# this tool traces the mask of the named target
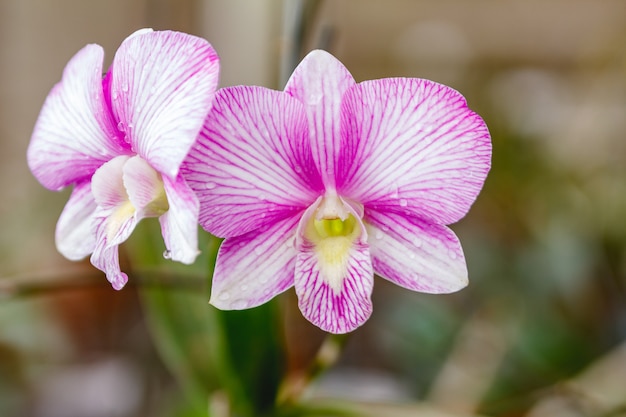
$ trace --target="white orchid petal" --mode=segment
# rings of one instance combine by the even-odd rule
[[[305,209],[324,189],[312,158],[304,110],[299,102],[283,93],[259,87],[233,87],[220,90],[217,94],[214,107],[207,117],[204,128],[182,167],[182,173],[191,188],[196,192],[201,203],[199,222],[209,232],[222,237],[230,237],[244,234],[293,215]]]
[[[369,233],[370,249],[373,261],[374,271],[382,277],[410,290],[428,293],[451,293],[464,288],[468,282],[468,274],[463,251],[456,235],[447,227],[429,223],[407,216],[390,213],[382,213],[370,210],[366,212],[365,223]]]
[[[94,174],[91,180],[91,187],[94,198],[99,207],[106,209],[113,209],[127,202],[130,203],[129,198],[123,180],[123,172],[124,166],[130,158],[129,156],[118,156],[103,164]]]
[[[295,216],[277,222],[270,227],[263,230],[256,230],[243,235],[226,239],[222,244],[219,251],[212,283],[211,304],[222,309],[242,309],[254,307],[260,305],[293,286],[294,279],[296,251],[295,246],[295,234],[299,216]]]
[[[144,31],[130,36],[122,44],[113,59],[111,87],[111,106],[134,151],[147,161],[158,171],[173,178],[177,176],[180,165],[193,143],[211,106],[218,80],[219,60],[215,51],[206,40],[183,33],[170,31]]]
[[[50,92],[42,108],[34,129],[27,153],[28,164],[35,177],[46,187],[53,190],[58,190],[73,183],[86,180],[105,162],[115,156],[129,152],[129,148],[121,139],[104,97],[102,75],[103,49],[98,45],[92,44],[84,47],[70,60],[64,70],[62,79]]]
[[[98,208],[95,215],[96,229],[96,245],[91,257],[91,263],[97,268],[105,272],[107,278],[112,285],[114,289],[119,290],[125,285],[128,279],[127,275],[120,270],[119,259],[118,246],[128,238],[136,226],[136,222],[135,217],[123,208],[115,210]]]
[[[304,105],[307,116],[313,155],[326,187],[330,190],[335,189],[335,181],[337,160],[342,144],[342,140],[340,132],[340,119],[342,99],[345,92],[355,84],[353,77],[341,62],[329,53],[322,50],[314,50],[305,57],[294,71],[285,88],[285,92],[301,101]]]
[[[57,249],[62,255],[71,260],[80,260],[92,253],[95,247],[94,220],[94,214],[97,206],[91,191],[91,185],[88,181],[76,185],[58,220],[56,228],[55,238]]]
[[[157,217],[168,211],[168,201],[164,188],[162,176],[144,160],[138,156],[134,156],[126,161],[123,167],[123,183],[130,201],[138,213],[138,220],[147,217]]]
[[[345,94],[342,117],[342,136],[345,142],[340,151],[338,175],[338,187],[341,194],[380,211],[407,213],[442,224],[454,223],[466,214],[482,187],[490,167],[491,145],[489,133],[483,120],[468,108],[465,99],[453,89],[427,80],[418,79],[390,78],[363,82],[352,88]]]
[[[198,246],[198,223],[199,203],[197,197],[188,186],[180,175],[175,181],[167,177],[163,178],[164,182],[164,186],[167,197],[169,208],[159,219],[165,244],[172,260],[188,264],[190,264],[194,262],[199,253]]]

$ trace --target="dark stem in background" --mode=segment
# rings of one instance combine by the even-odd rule
[[[307,42],[314,33],[314,29],[318,23],[317,18],[324,0],[294,0],[284,2],[283,11],[283,31],[282,35],[283,45],[282,53],[279,71],[279,77],[280,89],[284,87],[294,69],[307,52],[306,47]],[[327,50],[331,49],[334,29],[329,25],[320,23],[320,32],[318,37],[315,41],[310,42],[313,47]]]

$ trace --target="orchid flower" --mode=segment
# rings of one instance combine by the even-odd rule
[[[192,263],[198,254],[197,235],[198,200],[179,173],[180,165],[194,142],[209,110],[216,90],[219,66],[218,57],[211,45],[203,39],[177,32],[143,29],[126,38],[118,49],[108,72],[102,77],[104,50],[97,44],[86,45],[67,64],[60,82],[55,85],[45,101],[35,126],[27,154],[28,164],[35,177],[48,189],[58,190],[75,185],[57,224],[55,238],[58,251],[70,260],[79,260],[91,254],[92,265],[105,272],[114,289],[121,289],[129,278],[120,270],[118,246],[128,238],[139,221],[148,217],[159,217],[168,258],[188,264]]]
[[[243,309],[258,306],[294,285],[301,312],[308,320],[327,332],[348,333],[364,323],[372,313],[371,296],[375,274],[408,289],[428,293],[449,293],[467,286],[468,276],[464,255],[457,237],[446,225],[456,222],[467,213],[483,185],[491,163],[490,133],[482,119],[468,108],[465,99],[454,89],[427,80],[411,78],[390,78],[357,83],[345,67],[329,53],[319,50],[311,52],[297,67],[282,92],[259,87],[236,86],[219,90],[199,137],[180,170],[200,200],[199,223],[209,232],[225,238],[218,253],[212,284],[211,304],[222,309]]]

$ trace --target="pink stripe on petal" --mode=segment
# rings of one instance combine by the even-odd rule
[[[95,216],[96,228],[96,238],[97,242],[93,253],[90,260],[93,265],[105,273],[108,280],[112,285],[114,289],[119,290],[125,285],[128,279],[127,275],[120,270],[119,259],[118,246],[129,237],[136,224],[133,217],[126,218],[125,221],[114,226],[117,227],[116,233],[111,236],[111,226],[110,210],[106,210],[98,209]]]
[[[230,310],[236,310],[250,308],[260,305],[293,286],[294,279],[296,251],[294,245],[295,235],[299,216],[294,216],[278,222],[262,230],[256,230],[241,236],[226,239],[220,247],[213,277],[211,297],[210,303],[221,309]]]
[[[172,260],[188,264],[193,263],[199,253],[198,246],[198,221],[199,203],[196,196],[193,192],[187,185],[181,175],[174,181],[167,177],[163,177],[164,185],[169,205],[168,211],[162,215],[159,219],[161,225],[162,233],[166,247],[170,254]]]
[[[206,40],[182,33],[169,31],[145,32],[134,33],[124,41],[116,53],[113,63],[111,87],[111,104],[120,123],[120,129],[124,131],[134,150],[160,172],[173,178],[177,176],[180,165],[193,143],[211,106],[218,80],[219,60],[215,51]]]
[[[340,119],[342,98],[345,92],[355,84],[353,77],[341,62],[327,52],[320,50],[316,50],[309,53],[295,69],[285,88],[285,92],[301,101],[304,105],[308,119],[311,144],[314,158],[327,188],[331,190],[335,189],[335,168],[339,151],[342,145],[342,138],[340,132]]]
[[[428,293],[451,293],[464,288],[468,282],[467,269],[463,252],[457,237],[450,229],[444,226],[432,224],[407,216],[370,210],[366,210],[364,221],[368,230],[370,248],[374,270],[380,276],[410,290]]]
[[[347,333],[362,325],[370,316],[372,311],[371,295],[373,287],[373,272],[369,249],[367,245],[355,242],[352,247],[348,256],[345,275],[338,289],[336,283],[330,281],[321,273],[320,262],[313,245],[303,245],[297,256],[296,264],[295,287],[300,309],[305,318],[325,331],[333,333]]]
[[[95,235],[94,214],[97,207],[91,191],[91,185],[88,181],[76,185],[58,220],[56,228],[55,238],[57,249],[62,255],[71,260],[80,260],[92,253],[95,247]]]
[[[343,104],[342,130],[345,146],[341,148],[338,184],[341,193],[379,211],[405,213],[445,224],[456,222],[466,214],[482,187],[490,167],[491,153],[490,135],[483,120],[468,108],[465,99],[453,89],[427,80],[398,78],[363,82],[348,91]]]
[[[43,106],[34,129],[27,153],[28,164],[35,177],[48,189],[58,190],[70,184],[90,177],[100,165],[115,156],[128,152],[117,138],[118,132],[104,98],[102,82],[102,64],[104,53],[100,46],[91,44],[84,47],[70,60],[64,70],[62,79],[50,92]]]
[[[229,237],[241,235],[290,216],[302,210],[318,197],[324,188],[312,158],[307,132],[306,118],[301,103],[283,93],[259,87],[241,87],[222,88],[217,94],[214,106],[196,143],[190,152],[181,170],[188,184],[197,194],[201,204],[199,222],[208,231],[221,237]]]

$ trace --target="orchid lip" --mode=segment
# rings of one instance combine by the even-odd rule
[[[169,210],[169,204],[164,187],[162,176],[140,157],[118,156],[102,166],[95,174],[92,181],[92,191],[99,206],[108,207],[111,211],[107,221],[107,234],[109,242],[114,242],[114,238],[126,218],[135,217],[137,221],[147,217],[158,217]]]
[[[356,242],[366,240],[366,233],[362,223],[360,213],[340,197],[335,195],[326,195],[309,207],[302,220],[304,242],[313,245],[322,277],[336,293],[341,293],[350,255]]]

